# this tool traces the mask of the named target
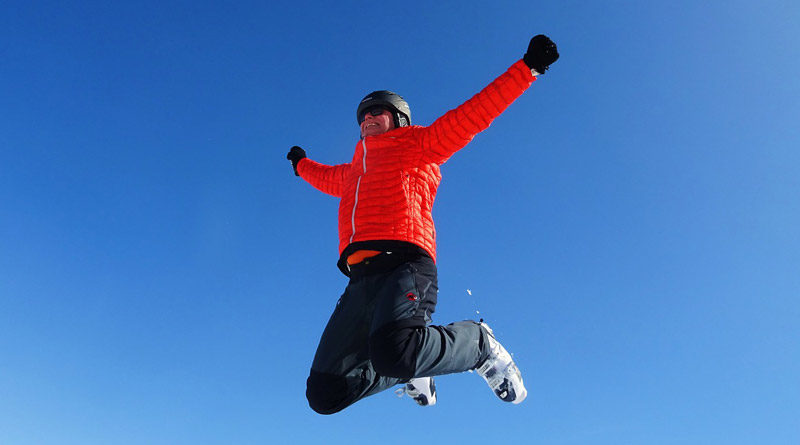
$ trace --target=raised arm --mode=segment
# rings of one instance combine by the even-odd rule
[[[342,197],[342,186],[346,170],[350,168],[350,164],[341,164],[333,166],[325,165],[311,160],[307,158],[305,152],[301,147],[294,146],[287,155],[287,159],[291,161],[296,175],[301,177],[314,187],[327,194],[337,197]]]
[[[513,64],[510,68],[481,91],[463,104],[443,115],[421,133],[420,144],[424,152],[423,159],[428,162],[443,163],[457,151],[469,143],[475,135],[482,131],[531,85],[537,74],[543,73],[558,57],[556,46],[550,39],[542,35],[537,35],[531,41],[523,59]]]

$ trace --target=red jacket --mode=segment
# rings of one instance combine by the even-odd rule
[[[341,198],[339,209],[339,252],[342,259],[356,250],[364,249],[385,250],[380,246],[398,242],[419,247],[436,260],[435,229],[432,214],[432,207],[441,178],[439,166],[448,160],[450,156],[470,142],[476,134],[483,130],[532,84],[535,78],[521,59],[480,92],[463,104],[445,114],[428,127],[418,126],[401,127],[380,135],[366,137],[357,143],[354,156],[350,163],[331,166],[324,165],[306,158],[298,163],[297,170],[300,176],[322,192]]]

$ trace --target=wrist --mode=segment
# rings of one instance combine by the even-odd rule
[[[294,168],[295,174],[296,176],[300,176],[300,175],[299,171],[301,162],[307,158],[304,156],[300,158],[294,163]]]

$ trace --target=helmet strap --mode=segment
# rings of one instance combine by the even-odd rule
[[[407,118],[401,113],[399,112],[395,112],[395,125],[397,128],[404,127],[409,125]]]

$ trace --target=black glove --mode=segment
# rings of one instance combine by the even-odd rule
[[[291,161],[294,171],[296,176],[300,176],[297,170],[297,165],[301,159],[306,158],[306,153],[301,147],[297,146],[293,146],[288,153],[286,158]]]
[[[555,62],[559,57],[556,44],[548,37],[540,34],[532,38],[527,51],[523,58],[526,65],[540,74],[544,74],[551,64]]]

